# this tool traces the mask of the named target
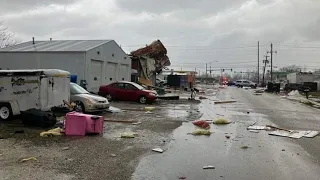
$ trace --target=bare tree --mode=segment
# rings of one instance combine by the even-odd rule
[[[6,47],[14,45],[18,43],[19,42],[14,39],[14,33],[9,32],[7,26],[6,28],[1,20],[0,22],[0,48]]]
[[[290,65],[285,67],[280,68],[280,71],[283,72],[291,72],[289,73],[300,72],[301,70],[301,68],[297,67],[299,66],[294,65]]]

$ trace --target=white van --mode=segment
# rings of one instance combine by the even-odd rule
[[[70,96],[70,73],[66,71],[55,69],[32,69],[30,70],[0,70],[0,120],[5,120],[9,119],[15,115],[19,115],[23,111],[31,109],[37,109],[45,111],[51,110],[52,107],[60,107],[64,106],[63,100],[69,102]]]

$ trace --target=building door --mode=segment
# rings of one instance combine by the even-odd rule
[[[103,62],[98,60],[91,60],[91,69],[90,78],[90,82],[88,82],[90,89],[90,91],[94,92],[98,92],[99,90],[99,88],[102,84],[102,72]]]
[[[119,72],[119,80],[124,81],[129,81],[129,72],[131,72],[128,67],[130,66],[122,64],[121,64]]]
[[[117,70],[117,64],[115,63],[109,62],[107,63],[106,72],[106,80],[107,84],[109,84],[113,82],[117,81],[117,76],[116,78],[117,72],[116,74]]]

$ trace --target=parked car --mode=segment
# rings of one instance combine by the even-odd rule
[[[116,82],[108,85],[102,86],[100,86],[99,91],[99,95],[105,97],[109,100],[115,99],[119,100],[128,101],[137,101],[143,104],[155,101],[157,98],[157,93],[154,91],[148,90],[140,85],[136,83],[124,81],[119,81],[121,82]]]
[[[239,87],[247,87],[256,88],[257,86],[257,84],[251,81],[247,80],[237,80],[235,83],[236,86]]]
[[[94,94],[89,93],[89,92],[79,85],[75,83],[70,83],[70,100],[71,102],[75,102],[78,106],[77,108],[79,111],[86,112],[96,112],[108,109],[109,108],[109,104],[108,100],[104,97],[99,96]]]
[[[234,86],[235,84],[236,83],[232,81],[228,81],[227,84],[229,86]]]

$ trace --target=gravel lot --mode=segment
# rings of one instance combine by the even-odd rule
[[[118,113],[108,113],[104,115],[106,119],[119,120],[136,120],[143,123],[134,126],[130,123],[125,123],[105,122],[103,136],[67,137],[59,137],[43,138],[39,136],[41,129],[29,128],[23,127],[18,120],[0,124],[0,179],[59,179],[110,179],[117,180],[130,179],[131,175],[134,171],[140,159],[144,156],[154,153],[150,150],[157,147],[165,149],[168,143],[171,139],[172,131],[181,125],[183,121],[190,121],[198,118],[202,115],[198,110],[198,103],[181,100],[179,101],[160,101],[153,105],[156,109],[150,114],[142,110],[146,106],[132,103],[115,102],[111,104],[126,111]],[[124,132],[133,132],[138,134],[136,138],[132,139],[121,139],[120,134]],[[31,160],[26,162],[20,162],[21,158],[36,157],[36,161]],[[21,130],[23,130],[23,133],[14,133]]]

